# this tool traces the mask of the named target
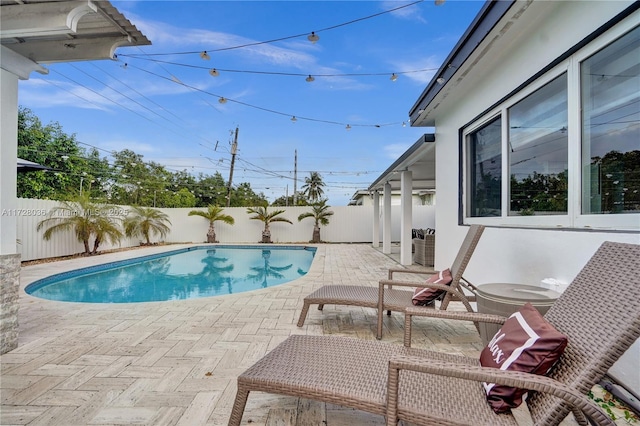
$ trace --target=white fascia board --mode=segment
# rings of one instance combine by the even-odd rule
[[[23,80],[27,80],[32,72],[36,71],[42,74],[48,74],[49,70],[41,65],[23,56],[4,46],[0,46],[0,68],[1,68],[17,76]]]

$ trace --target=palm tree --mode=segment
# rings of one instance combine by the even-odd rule
[[[168,215],[156,209],[145,207],[132,207],[131,215],[127,216],[124,220],[124,229],[127,237],[131,237],[144,236],[147,245],[150,245],[150,233],[157,234],[164,238],[170,229],[167,223],[171,225]]]
[[[326,204],[326,200],[322,200],[312,206],[312,211],[310,212],[303,213],[298,216],[298,221],[302,221],[303,219],[311,217],[315,221],[313,230],[312,239],[311,243],[321,243],[320,232],[320,225],[328,226],[329,220],[329,216],[333,216],[334,212],[327,209],[330,207]]]
[[[320,174],[317,172],[310,172],[310,176],[305,179],[305,184],[301,188],[306,196],[313,202],[320,200],[324,194],[323,188],[325,185]]]
[[[121,220],[119,216],[112,213],[117,210],[111,206],[96,204],[89,199],[88,194],[68,201],[62,201],[60,205],[51,209],[47,217],[38,223],[36,229],[40,230],[46,227],[43,237],[46,241],[50,240],[54,234],[71,230],[73,231],[78,241],[84,244],[84,254],[96,253],[100,244],[105,238],[114,243],[119,242],[122,237],[122,233],[119,228],[117,222]],[[90,238],[95,235],[95,239],[92,252],[90,248]]]
[[[269,213],[267,210],[267,207],[260,206],[258,207],[251,207],[247,208],[247,214],[255,214],[249,219],[256,220],[261,220],[264,224],[264,229],[262,233],[262,243],[271,243],[270,223],[275,222],[286,222],[292,224],[290,220],[283,217],[277,217],[281,214],[285,212],[285,210],[275,210]]]
[[[217,243],[214,222],[217,221],[221,221],[230,225],[233,225],[235,222],[233,217],[229,215],[223,213],[223,209],[221,207],[213,205],[208,205],[207,211],[197,210],[193,210],[188,213],[189,216],[201,216],[209,221],[209,226],[207,234],[207,243]]]
[[[93,229],[95,236],[93,250],[92,254],[96,254],[99,246],[106,238],[111,244],[119,243],[124,235],[120,228],[120,224],[115,222],[112,213],[114,210],[108,206],[103,206],[101,213],[94,221],[94,229]],[[117,220],[122,222],[122,218],[118,217]]]

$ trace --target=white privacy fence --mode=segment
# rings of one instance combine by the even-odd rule
[[[23,261],[75,254],[85,251],[82,243],[78,242],[72,231],[54,234],[48,242],[43,239],[44,230],[36,231],[37,225],[59,203],[55,201],[31,199],[18,199],[16,208],[1,213],[15,215],[17,219],[17,252],[20,253]],[[321,227],[321,240],[331,243],[372,243],[373,227],[373,206],[331,206],[330,210],[334,212],[329,224]],[[235,225],[228,225],[219,221],[215,223],[217,240],[223,243],[256,243],[260,241],[264,223],[257,220],[252,220],[244,207],[224,208],[224,213],[234,217]],[[167,243],[205,242],[208,228],[208,220],[198,216],[188,216],[188,212],[196,208],[163,208],[159,210],[167,214],[171,222],[170,231],[163,241]],[[286,211],[280,216],[291,220],[294,224],[275,222],[270,225],[272,242],[277,243],[305,243],[311,241],[314,222],[313,218],[307,218],[298,223],[297,219],[300,214],[311,211],[311,207],[269,207],[268,212],[279,208]],[[413,205],[413,227],[419,228],[435,227],[435,206],[419,206]],[[400,206],[391,206],[392,241],[400,241]],[[131,239],[124,237],[118,245],[112,246],[107,240],[101,244],[99,250],[137,246],[141,242],[139,238]],[[160,237],[151,235],[151,242],[160,242]],[[129,207],[118,207],[125,211]]]

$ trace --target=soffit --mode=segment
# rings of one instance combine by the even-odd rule
[[[436,160],[435,153],[435,136],[432,134],[425,134],[419,139],[368,187],[369,191],[382,191],[387,181],[390,185],[392,190],[399,190],[401,181],[401,171],[412,171],[412,187],[413,191],[419,191],[431,192],[436,188],[435,171]]]
[[[107,1],[29,0],[0,0],[0,40],[3,46],[36,63],[45,63],[103,59],[113,58],[115,49],[122,46],[150,45],[151,43],[131,22]]]

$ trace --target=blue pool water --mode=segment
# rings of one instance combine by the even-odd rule
[[[237,293],[264,288],[285,283],[305,275],[311,265],[316,249],[308,247],[285,247],[225,246],[200,246],[100,265],[54,275],[35,282],[27,286],[25,291],[32,296],[59,301],[97,303],[122,303],[179,300]]]

